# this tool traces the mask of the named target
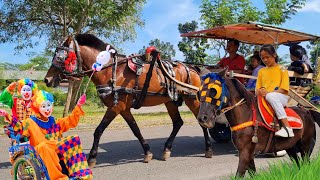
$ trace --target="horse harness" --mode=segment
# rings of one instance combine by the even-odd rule
[[[150,64],[148,72],[146,74],[146,79],[142,90],[138,90],[139,77],[143,71],[144,64],[148,63],[148,62],[138,59],[133,58],[128,60],[128,66],[132,71],[136,73],[136,78],[135,85],[133,90],[126,93],[133,93],[135,96],[132,107],[138,110],[142,105],[143,101],[147,94],[152,95],[156,95],[156,94],[170,97],[172,101],[177,102],[178,100],[178,89],[176,83],[168,78],[168,76],[175,78],[176,76],[174,69],[175,66],[177,66],[177,62],[166,60],[160,60],[159,57],[160,57],[157,51],[153,51],[152,60],[149,62]],[[160,80],[160,85],[166,88],[167,93],[156,93],[147,91],[151,78],[154,66],[156,68],[155,70],[158,76],[159,82]],[[185,67],[187,74],[187,80],[189,84],[191,83],[190,70],[185,64],[181,63]],[[167,71],[163,71],[160,66],[161,63],[166,70]],[[188,94],[192,96],[191,92]]]
[[[97,91],[100,98],[102,99],[111,94],[114,93],[114,104],[118,104],[118,99],[119,93],[125,93],[134,94],[135,98],[133,103],[133,107],[137,109],[141,107],[144,99],[146,95],[153,95],[168,96],[174,101],[178,101],[178,89],[175,82],[168,79],[168,75],[173,77],[175,77],[174,67],[176,64],[175,62],[165,61],[160,61],[160,59],[156,59],[157,55],[153,55],[153,59],[150,63],[150,67],[142,90],[138,89],[139,78],[143,71],[145,61],[141,60],[141,55],[132,56],[127,58],[122,59],[118,61],[118,54],[116,53],[112,55],[112,63],[104,66],[102,69],[112,67],[112,77],[109,84],[101,85],[96,86]],[[90,79],[94,72],[92,69],[90,70],[83,71],[82,66],[83,61],[80,54],[80,48],[78,43],[76,39],[72,36],[72,40],[68,48],[62,45],[56,48],[55,55],[52,61],[52,64],[61,71],[62,71],[65,76],[78,77],[83,77],[88,73],[92,72]],[[135,67],[134,71],[136,74],[136,79],[134,88],[129,88],[118,86],[116,86],[116,72],[118,64],[128,63],[129,68],[133,70],[132,66],[130,66],[130,62]],[[154,64],[156,67],[156,71],[161,80],[161,85],[167,89],[167,93],[151,92],[147,91],[150,81]],[[190,84],[191,80],[190,75],[190,69],[182,63],[187,71],[188,83]],[[169,74],[167,75],[162,69],[158,70],[159,68],[159,63],[163,63]],[[196,96],[190,92],[183,95],[187,96]],[[68,63],[69,64],[73,65],[69,68],[67,68]],[[162,80],[161,76],[161,72],[164,77]]]

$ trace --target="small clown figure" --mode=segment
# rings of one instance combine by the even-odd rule
[[[8,122],[13,126],[15,131],[23,132],[21,134],[29,139],[30,143],[39,154],[48,170],[50,179],[60,180],[69,179],[92,179],[92,173],[87,163],[86,156],[83,152],[79,136],[71,136],[63,137],[62,133],[67,131],[71,128],[76,127],[81,117],[84,113],[81,107],[86,101],[86,97],[85,94],[81,96],[75,108],[68,117],[55,119],[52,115],[54,98],[51,94],[42,90],[36,92],[32,99],[31,110],[32,108],[32,115],[28,118],[22,121],[20,121],[15,118]],[[63,160],[67,168],[69,176],[63,174],[61,165],[59,164],[60,160]],[[4,110],[0,110],[0,115],[3,116],[8,117],[8,115]]]
[[[13,82],[1,93],[0,98],[0,102],[8,106],[12,109],[12,116],[17,118],[19,120],[23,120],[30,117],[31,113],[31,108],[30,110],[31,103],[31,99],[33,95],[38,90],[37,86],[34,82],[29,79],[21,79],[17,82]],[[13,97],[14,92],[17,86],[19,87],[17,89],[18,95],[22,96],[19,98]]]

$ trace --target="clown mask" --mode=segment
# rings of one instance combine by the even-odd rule
[[[46,101],[42,102],[39,108],[40,113],[45,117],[49,117],[52,113],[53,109],[53,104],[49,101]]]
[[[31,99],[32,95],[32,90],[30,86],[28,85],[24,85],[21,89],[20,93],[21,93],[22,98],[27,101]]]

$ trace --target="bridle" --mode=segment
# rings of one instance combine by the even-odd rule
[[[83,71],[82,66],[83,61],[80,54],[80,48],[78,43],[76,39],[72,36],[71,37],[71,42],[69,46],[70,47],[67,47],[63,46],[67,39],[59,46],[55,49],[55,54],[52,61],[52,65],[61,71],[65,76],[78,77],[83,77],[87,71]],[[60,74],[59,77],[61,78]]]
[[[67,38],[65,40],[61,45],[56,48],[55,53],[55,54],[52,61],[52,65],[61,71],[64,76],[75,77],[83,77],[88,73],[94,73],[92,69],[87,70],[83,70],[82,67],[83,61],[80,54],[80,48],[78,43],[76,39],[72,36],[71,37],[71,42],[69,46],[69,47],[62,45],[66,42]],[[72,54],[75,54],[76,61],[76,65],[75,69],[71,72],[67,71],[65,67],[65,62],[70,55],[72,56]],[[118,62],[117,59],[118,54],[114,53],[112,57],[112,63],[106,65],[101,69],[105,69],[107,68],[116,66],[117,63],[122,63],[123,62],[129,59],[130,58],[125,58],[121,60]],[[130,57],[139,57],[142,55],[134,55]],[[57,76],[61,79],[61,73]]]
[[[62,72],[63,75],[71,77],[83,77],[87,74],[89,75],[89,80],[86,85],[84,91],[85,93],[91,79],[96,71],[93,71],[93,69],[85,70],[85,72],[82,68],[83,61],[80,54],[80,49],[79,45],[77,41],[73,36],[68,36],[65,40],[60,46],[56,48],[55,53],[55,54],[52,61],[52,65]],[[111,55],[112,63],[105,66],[104,65],[102,69],[112,67],[112,78],[110,79],[112,88],[116,86],[116,73],[118,61],[117,60],[117,52],[116,52]],[[64,45],[68,38],[71,38],[71,43],[70,41],[69,47],[65,47]],[[115,92],[115,104],[117,104],[117,100],[118,92]],[[61,72],[58,76],[59,79],[63,79],[61,77]],[[74,63],[70,65],[69,63]],[[89,73],[92,75],[90,75],[87,73]]]
[[[223,78],[221,77],[217,74],[213,73],[208,74],[202,78],[204,82],[197,94],[197,100],[201,102],[205,102],[214,105],[218,107],[219,108],[213,110],[215,115],[220,115],[221,112],[224,113],[224,107],[228,108],[227,105],[227,101],[229,97],[229,93]]]
[[[202,102],[206,102],[211,104],[217,106],[218,108],[214,110],[215,115],[220,115],[221,113],[223,114],[231,110],[236,107],[246,103],[245,99],[243,98],[239,100],[239,101],[232,105],[228,105],[228,100],[230,96],[229,92],[226,86],[225,79],[223,78],[219,75],[215,73],[210,73],[205,76],[201,78],[203,79],[204,83],[200,88],[197,94],[197,97],[198,101]],[[210,93],[211,89],[212,89],[216,90],[214,94]],[[206,89],[205,91],[202,89]]]

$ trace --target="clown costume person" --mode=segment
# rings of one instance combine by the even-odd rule
[[[22,121],[18,121],[15,117],[10,123],[16,131],[22,131],[22,135],[28,137],[31,145],[35,147],[35,149],[39,154],[48,170],[50,178],[55,180],[74,179],[92,179],[92,173],[88,165],[85,154],[83,153],[80,138],[77,136],[62,137],[62,133],[67,131],[71,128],[77,127],[80,117],[84,115],[84,113],[81,107],[86,102],[86,96],[82,95],[79,100],[76,107],[68,117],[55,119],[51,114],[53,110],[53,102],[54,102],[52,94],[41,90],[36,93],[32,99],[31,110],[32,108],[32,116]],[[68,171],[69,177],[62,173],[62,168],[58,162],[63,159]],[[5,111],[1,113],[5,117]]]
[[[30,117],[31,113],[31,108],[30,110],[31,103],[31,99],[33,95],[38,90],[37,86],[34,82],[29,79],[21,79],[17,82],[13,82],[1,93],[0,98],[0,102],[10,107],[12,111],[12,116],[17,118],[19,120],[23,120]],[[12,97],[16,88],[16,86],[18,86],[17,91],[21,98]]]

